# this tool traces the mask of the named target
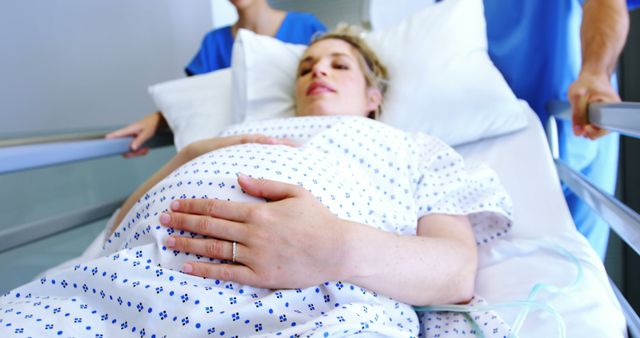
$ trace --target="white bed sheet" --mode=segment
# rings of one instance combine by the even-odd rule
[[[481,248],[477,290],[490,304],[526,299],[533,286],[539,282],[560,286],[568,285],[575,279],[577,271],[572,262],[536,241],[542,239],[556,244],[568,250],[579,260],[584,272],[584,278],[576,288],[566,293],[555,295],[542,291],[536,299],[545,301],[559,312],[565,322],[567,337],[626,337],[625,319],[611,288],[603,265],[584,237],[576,230],[564,198],[542,126],[534,112],[527,105],[529,125],[522,131],[461,146],[457,148],[469,164],[484,162],[495,170],[512,198],[514,206],[514,219],[512,233],[503,240]],[[558,337],[558,332],[555,320],[545,312],[534,310],[529,313],[521,331],[521,337]],[[510,325],[514,322],[520,309],[498,309],[497,313]]]
[[[562,287],[569,284],[575,279],[577,272],[573,264],[569,260],[544,246],[539,240],[552,242],[568,250],[579,260],[584,272],[584,278],[574,290],[558,295],[541,292],[536,300],[545,301],[560,313],[566,326],[567,337],[626,337],[625,321],[619,305],[610,287],[604,267],[584,237],[576,231],[563,195],[542,127],[535,113],[523,103],[528,112],[529,126],[522,131],[461,146],[456,148],[465,158],[468,165],[484,163],[493,168],[510,194],[514,203],[514,222],[510,235],[491,245],[481,247],[476,292],[492,304],[526,299],[534,284],[541,282]],[[552,316],[540,310],[531,310],[520,332],[520,337],[558,337],[557,323]],[[55,269],[94,257],[99,252],[105,236],[103,232],[89,247],[81,257],[65,263]],[[495,310],[509,326],[513,324],[521,308],[502,308]]]

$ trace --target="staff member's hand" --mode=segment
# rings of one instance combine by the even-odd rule
[[[573,130],[575,135],[586,137],[593,140],[607,134],[607,131],[588,123],[587,118],[587,107],[589,103],[596,102],[620,102],[620,98],[613,88],[610,81],[610,76],[604,73],[592,73],[583,71],[575,82],[570,85],[568,92],[568,97],[571,105],[572,111]]]
[[[159,110],[158,112],[152,113],[146,116],[140,120],[127,126],[107,134],[105,138],[110,139],[114,138],[130,136],[134,137],[130,145],[130,151],[123,154],[123,157],[128,158],[145,155],[150,151],[149,147],[142,147],[146,141],[155,135],[156,131],[162,128],[167,128],[168,126],[167,122]]]
[[[166,226],[208,236],[207,239],[173,236],[167,239],[167,246],[176,250],[228,261],[233,259],[233,242],[237,242],[235,264],[218,264],[202,262],[187,262],[183,267],[183,272],[193,275],[236,282],[263,288],[301,288],[340,278],[342,258],[346,249],[344,245],[348,226],[334,215],[311,194],[302,187],[274,181],[255,179],[240,174],[238,181],[243,190],[252,196],[267,199],[268,203],[251,203],[204,199],[193,199],[181,200],[171,205],[172,212],[161,216],[161,223]]]

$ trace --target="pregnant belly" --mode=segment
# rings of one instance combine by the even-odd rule
[[[205,154],[183,165],[153,187],[132,207],[114,234],[120,236],[129,229],[141,227],[154,229],[157,225],[160,214],[168,209],[172,200],[191,198],[206,198],[248,202],[265,201],[244,193],[237,182],[237,174],[241,173],[257,178],[269,179],[301,186],[308,190],[335,214],[342,218],[366,223],[365,215],[369,213],[365,210],[371,197],[366,195],[372,184],[362,179],[365,175],[356,175],[355,169],[343,161],[328,158],[325,154],[313,149],[257,144],[245,144],[225,148]]]

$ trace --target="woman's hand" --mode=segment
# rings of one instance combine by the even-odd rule
[[[574,135],[586,137],[593,140],[607,134],[606,130],[597,127],[588,123],[587,108],[588,104],[594,102],[620,102],[620,98],[611,86],[610,77],[605,73],[595,73],[583,71],[575,82],[570,85],[568,92],[568,96],[572,109],[572,116]]]
[[[146,116],[142,119],[132,124],[120,129],[107,134],[105,137],[108,139],[129,136],[133,136],[134,138],[130,145],[131,151],[123,154],[123,157],[128,158],[144,155],[150,151],[148,147],[141,147],[146,141],[155,135],[156,131],[160,128],[167,128],[167,123],[163,116],[159,111]]]
[[[172,212],[160,216],[160,222],[166,226],[204,235],[210,238],[197,238],[174,236],[167,238],[166,245],[173,249],[198,255],[230,261],[234,258],[233,242],[237,242],[235,264],[199,262],[186,262],[181,271],[192,275],[240,283],[262,288],[279,289],[303,288],[329,281],[341,281],[348,282],[406,303],[416,305],[442,304],[468,301],[473,292],[477,262],[477,251],[472,229],[467,217],[438,214],[422,216],[418,223],[417,235],[401,235],[380,230],[371,226],[337,218],[310,193],[301,187],[274,181],[254,179],[241,175],[238,180],[243,190],[253,196],[268,199],[267,203],[247,203],[200,199],[180,200],[171,205]]]
[[[231,261],[233,253],[232,242],[237,242],[236,264],[219,264],[200,262],[188,262],[183,267],[183,272],[193,275],[236,282],[264,288],[301,288],[340,278],[344,247],[343,242],[345,229],[341,227],[341,221],[334,215],[310,193],[301,187],[275,181],[255,179],[239,174],[239,183],[244,191],[251,195],[267,199],[269,203],[245,203],[206,199],[179,200],[171,205],[172,212],[161,216],[161,223],[166,226],[208,236],[207,240],[173,236],[167,239],[167,246],[173,249],[213,258]]]
[[[281,138],[276,138],[259,134],[244,134],[225,137],[218,137],[197,141],[190,144],[185,147],[184,151],[188,153],[188,157],[191,159],[195,158],[205,153],[225,147],[241,144],[251,143],[255,143],[271,145],[278,145],[297,146],[294,142],[289,139]]]

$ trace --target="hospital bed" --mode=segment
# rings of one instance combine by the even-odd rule
[[[491,246],[481,246],[477,290],[509,326],[524,319],[520,335],[528,337],[558,337],[559,325],[565,325],[568,337],[625,337],[627,327],[631,336],[640,337],[640,319],[608,278],[602,264],[587,242],[576,230],[563,197],[559,178],[585,199],[636,252],[640,254],[640,216],[605,193],[594,187],[553,157],[545,130],[532,110],[527,111],[528,124],[525,129],[505,135],[489,138],[456,147],[468,163],[486,163],[495,170],[513,199],[515,210],[514,226],[510,235]],[[104,133],[6,140],[0,143],[0,174],[7,175],[20,171],[72,162],[117,155],[127,150],[130,139],[103,140]],[[30,243],[109,217],[123,201],[119,198],[102,204],[3,229],[0,233],[0,253],[10,251]],[[640,105],[631,103],[617,104],[595,104],[590,106],[589,119],[599,126],[636,137],[640,136]],[[531,297],[532,290],[540,283],[568,289],[556,293],[543,290]],[[566,117],[566,103],[551,103],[550,108],[558,118]],[[171,146],[171,135],[165,133],[152,140],[154,146]],[[99,236],[86,250],[98,250]],[[514,302],[529,300],[529,306]],[[548,135],[553,135],[552,126],[548,128]],[[527,156],[521,156],[523,148],[527,150]]]
[[[522,131],[457,147],[469,163],[484,162],[496,170],[513,199],[516,215],[512,234],[495,245],[481,248],[477,290],[491,304],[502,304],[525,299],[536,283],[544,283],[561,287],[577,283],[572,289],[556,294],[542,292],[534,299],[553,307],[566,325],[568,336],[624,336],[624,316],[632,336],[639,336],[638,317],[607,277],[602,264],[585,239],[577,233],[563,198],[558,176],[589,202],[636,251],[640,251],[639,216],[585,181],[559,161],[554,162],[542,127],[535,114],[528,113],[529,126]],[[126,150],[130,139],[112,140],[92,139],[20,145],[16,142],[27,143],[31,140],[13,140],[13,145],[4,145],[0,151],[0,172],[5,173],[103,156],[115,156]],[[109,216],[121,201],[114,201],[99,206],[53,217],[43,221],[20,225],[3,231],[0,246],[2,252]],[[619,130],[632,135],[638,135],[638,124],[619,120],[620,116],[635,118],[640,114],[638,104],[593,105],[590,116],[601,126]],[[536,308],[529,312],[521,332],[522,336],[541,337],[557,336],[558,328],[551,314]],[[523,308],[495,308],[507,323],[513,323]],[[570,252],[578,265],[545,242],[561,247]],[[166,134],[155,138],[156,145],[168,145],[171,141]],[[527,149],[529,157],[520,156],[522,149]],[[536,178],[522,182],[522,176]],[[531,196],[546,196],[542,200]],[[618,120],[623,128],[615,127]],[[100,245],[93,243],[93,251]]]

